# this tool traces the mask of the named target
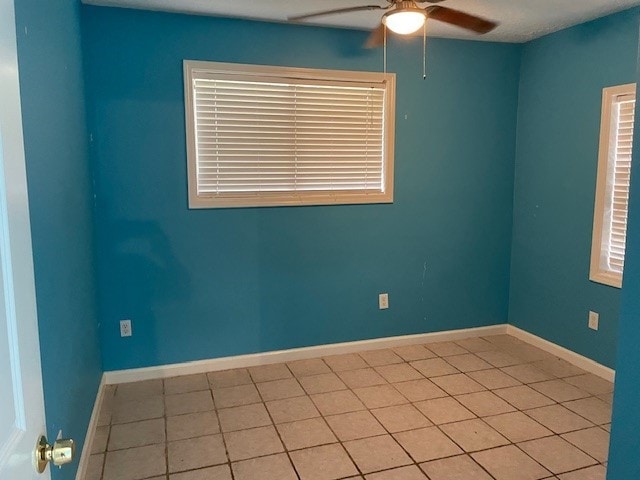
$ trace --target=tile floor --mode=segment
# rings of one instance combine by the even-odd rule
[[[277,364],[110,386],[107,391],[93,446],[86,480],[325,480],[348,479],[385,480],[521,480],[553,479],[568,480],[605,480],[613,385],[541,350],[509,336],[499,335],[451,342],[409,346]]]

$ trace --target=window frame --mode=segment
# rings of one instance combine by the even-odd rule
[[[262,207],[286,206],[355,204],[370,204],[393,203],[395,134],[395,73],[316,69],[275,66],[183,60],[188,188],[188,205],[190,209]],[[255,193],[198,195],[195,111],[193,88],[194,73],[199,71],[211,74],[265,77],[277,77],[286,80],[298,79],[307,81],[316,80],[321,82],[376,83],[385,84],[385,93],[383,123],[383,152],[382,169],[384,177],[384,192],[341,191],[337,192],[323,191],[273,192],[257,194]]]
[[[612,107],[618,97],[630,95],[636,96],[636,83],[621,85],[603,88],[600,133],[600,138],[595,199],[589,279],[594,282],[618,288],[622,287],[623,272],[615,272],[602,267],[603,243],[605,211],[608,203],[607,194],[608,187],[607,180],[611,155],[610,150],[614,133],[612,127],[614,121]]]

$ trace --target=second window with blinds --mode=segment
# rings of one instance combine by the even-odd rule
[[[636,84],[604,88],[603,96],[600,144],[593,229],[590,275],[592,281],[616,287],[621,287],[624,267],[629,189],[632,159],[634,117],[636,97]]]
[[[395,93],[395,74],[390,74],[184,61],[189,200],[189,208],[203,208],[366,203],[389,203],[393,201],[393,172]]]

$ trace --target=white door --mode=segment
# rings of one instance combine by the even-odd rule
[[[50,478],[49,469],[42,476],[36,473],[33,463],[34,448],[38,437],[45,432],[44,408],[35,297],[35,292],[24,153],[19,87],[14,6],[13,0],[0,0],[0,479],[23,480]]]

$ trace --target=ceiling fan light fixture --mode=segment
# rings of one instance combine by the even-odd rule
[[[398,7],[384,15],[382,21],[390,30],[398,34],[406,35],[418,31],[424,24],[426,20],[426,12],[416,6],[414,2],[403,1],[398,3]]]

